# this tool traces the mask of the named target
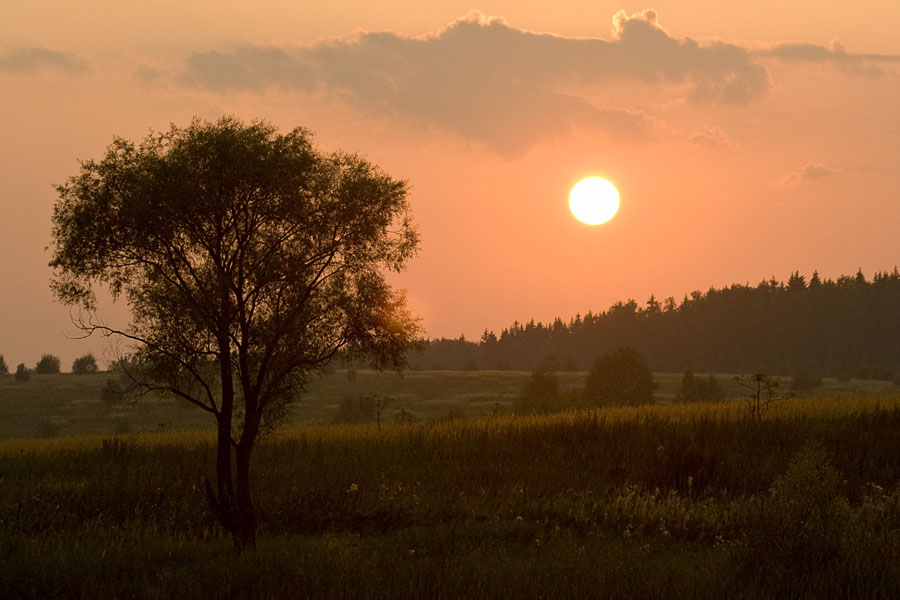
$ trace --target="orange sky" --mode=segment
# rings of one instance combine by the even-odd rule
[[[694,290],[818,270],[824,276],[889,269],[900,263],[900,35],[900,4],[894,0],[763,2],[662,1],[646,4],[559,0],[549,14],[546,3],[486,2],[477,6],[447,1],[437,8],[410,1],[301,3],[285,0],[251,3],[228,1],[128,3],[98,0],[26,2],[5,2],[0,21],[0,273],[0,352],[11,366],[34,363],[45,351],[63,356],[64,368],[88,349],[102,356],[105,342],[74,340],[67,310],[54,303],[48,291],[50,216],[55,197],[52,185],[75,173],[78,159],[98,157],[114,135],[136,138],[195,116],[265,118],[285,129],[301,124],[315,131],[320,146],[361,152],[395,176],[411,181],[414,212],[422,233],[422,253],[396,282],[407,291],[430,336],[478,337],[485,327],[498,331],[516,320],[545,319],[607,309],[616,299],[681,296]],[[621,212],[606,225],[591,228],[575,221],[567,209],[567,193],[578,178],[604,175],[620,188]]]

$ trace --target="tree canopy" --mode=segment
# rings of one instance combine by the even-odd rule
[[[116,137],[102,159],[83,161],[79,173],[61,186],[53,217],[52,288],[60,301],[84,309],[81,324],[85,331],[119,335],[136,342],[136,375],[144,389],[165,389],[215,416],[219,435],[216,490],[206,486],[209,502],[238,547],[254,545],[255,521],[249,489],[249,455],[261,430],[280,421],[287,403],[302,391],[312,375],[339,355],[366,357],[378,366],[400,368],[419,330],[402,297],[386,282],[385,271],[400,271],[417,250],[418,236],[411,219],[406,182],[394,179],[358,155],[321,152],[313,146],[310,133],[300,127],[283,135],[265,121],[246,124],[230,116],[214,122],[196,119],[187,127],[149,134],[140,144]],[[107,287],[115,299],[124,298],[131,310],[131,324],[121,331],[97,321],[97,287]],[[232,450],[237,469],[232,477]]]
[[[655,385],[650,368],[645,358],[635,348],[622,347],[598,358],[589,372],[585,391],[588,401],[600,405],[634,405],[652,402]]]

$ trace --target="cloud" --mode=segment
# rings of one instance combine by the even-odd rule
[[[219,92],[238,91],[249,91],[260,92],[269,87],[277,87],[289,89],[312,90],[315,82],[315,74],[309,65],[304,64],[301,56],[278,48],[268,47],[246,46],[233,50],[224,52],[214,51],[193,54],[188,58],[186,69],[177,77],[180,83],[193,87],[199,87]]]
[[[841,40],[833,40],[829,46],[805,43],[793,42],[781,43],[756,53],[760,55],[773,57],[783,61],[810,63],[823,63],[832,65],[847,73],[862,75],[872,77],[880,76],[883,72],[877,63],[895,63],[900,62],[900,56],[887,54],[856,54],[848,53]]]
[[[782,182],[783,187],[795,187],[805,182],[820,182],[838,177],[843,175],[844,171],[824,165],[825,164],[809,161],[800,170],[790,172],[783,177]]]
[[[698,103],[744,104],[764,95],[769,88],[768,74],[744,48],[719,42],[702,44],[690,38],[676,38],[663,29],[654,10],[631,15],[621,11],[613,17],[613,38],[570,38],[518,29],[503,20],[474,11],[438,31],[421,36],[408,36],[386,31],[360,32],[350,39],[332,40],[301,48],[247,46],[190,55],[177,79],[181,84],[221,92],[259,93],[272,89],[326,93],[372,113],[436,127],[485,143],[506,155],[522,152],[532,145],[576,128],[587,129],[625,140],[641,140],[653,136],[655,121],[641,112],[608,101],[617,81],[634,81],[686,91],[689,98]]]
[[[86,63],[75,54],[42,48],[34,47],[18,47],[0,51],[0,73],[7,73],[19,75],[32,75],[44,70],[56,71],[66,75],[78,75],[88,70]]]
[[[729,137],[725,131],[718,127],[707,127],[702,130],[691,135],[688,139],[689,143],[717,149],[721,149],[731,151],[737,151],[741,146]]]
[[[164,72],[158,69],[145,64],[140,64],[134,70],[133,75],[138,81],[146,85],[154,84],[160,81],[164,78]]]

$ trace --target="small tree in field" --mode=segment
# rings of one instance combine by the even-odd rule
[[[98,369],[97,363],[95,357],[89,353],[74,360],[72,367],[72,373],[77,374],[85,374],[96,373]]]
[[[251,453],[261,433],[284,418],[287,403],[303,391],[313,375],[337,357],[365,357],[377,366],[401,368],[419,330],[402,297],[385,282],[384,271],[400,271],[416,251],[418,238],[411,221],[406,187],[360,157],[343,153],[324,154],[313,148],[308,131],[299,128],[282,135],[267,123],[244,124],[232,117],[212,122],[196,120],[189,126],[149,135],[140,145],[117,138],[101,160],[82,162],[80,173],[61,186],[53,218],[53,289],[59,300],[84,310],[80,323],[85,332],[121,336],[136,343],[142,388],[165,390],[211,414],[217,425],[216,483],[204,482],[208,503],[238,550],[255,546],[256,514],[251,494]],[[122,331],[97,322],[95,287],[105,285],[116,299],[124,296],[133,314],[130,326]]]
[[[4,375],[9,374],[9,368],[7,364],[3,355],[0,355],[0,375]]]
[[[35,370],[36,374],[56,374],[60,373],[61,361],[59,357],[49,354],[44,354],[36,365]]]
[[[589,403],[600,405],[633,405],[651,403],[653,399],[653,392],[656,387],[650,368],[645,358],[635,348],[621,347],[615,351],[601,356],[594,364],[588,375],[585,393]]]
[[[747,376],[736,376],[734,381],[749,391],[747,399],[751,419],[756,422],[761,422],[763,415],[771,408],[781,402],[795,397],[793,393],[779,394],[779,382],[772,379],[768,376],[760,373]]]
[[[24,363],[20,363],[17,367],[14,377],[17,383],[23,383],[29,380],[30,376],[30,372]]]

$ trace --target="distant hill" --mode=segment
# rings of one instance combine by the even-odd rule
[[[443,369],[534,369],[567,370],[588,368],[599,355],[622,346],[633,346],[645,354],[655,371],[743,372],[760,372],[785,375],[804,373],[865,379],[893,379],[900,374],[900,274],[895,266],[892,272],[879,272],[869,281],[860,270],[856,275],[822,280],[815,271],[808,280],[796,271],[785,283],[771,279],[754,286],[737,284],[726,288],[692,292],[678,303],[671,297],[661,302],[652,296],[643,307],[633,300],[616,303],[605,312],[574,316],[567,322],[558,318],[551,323],[514,323],[498,335],[486,330],[480,340],[444,339],[428,340],[422,352],[409,357],[412,368]]]

